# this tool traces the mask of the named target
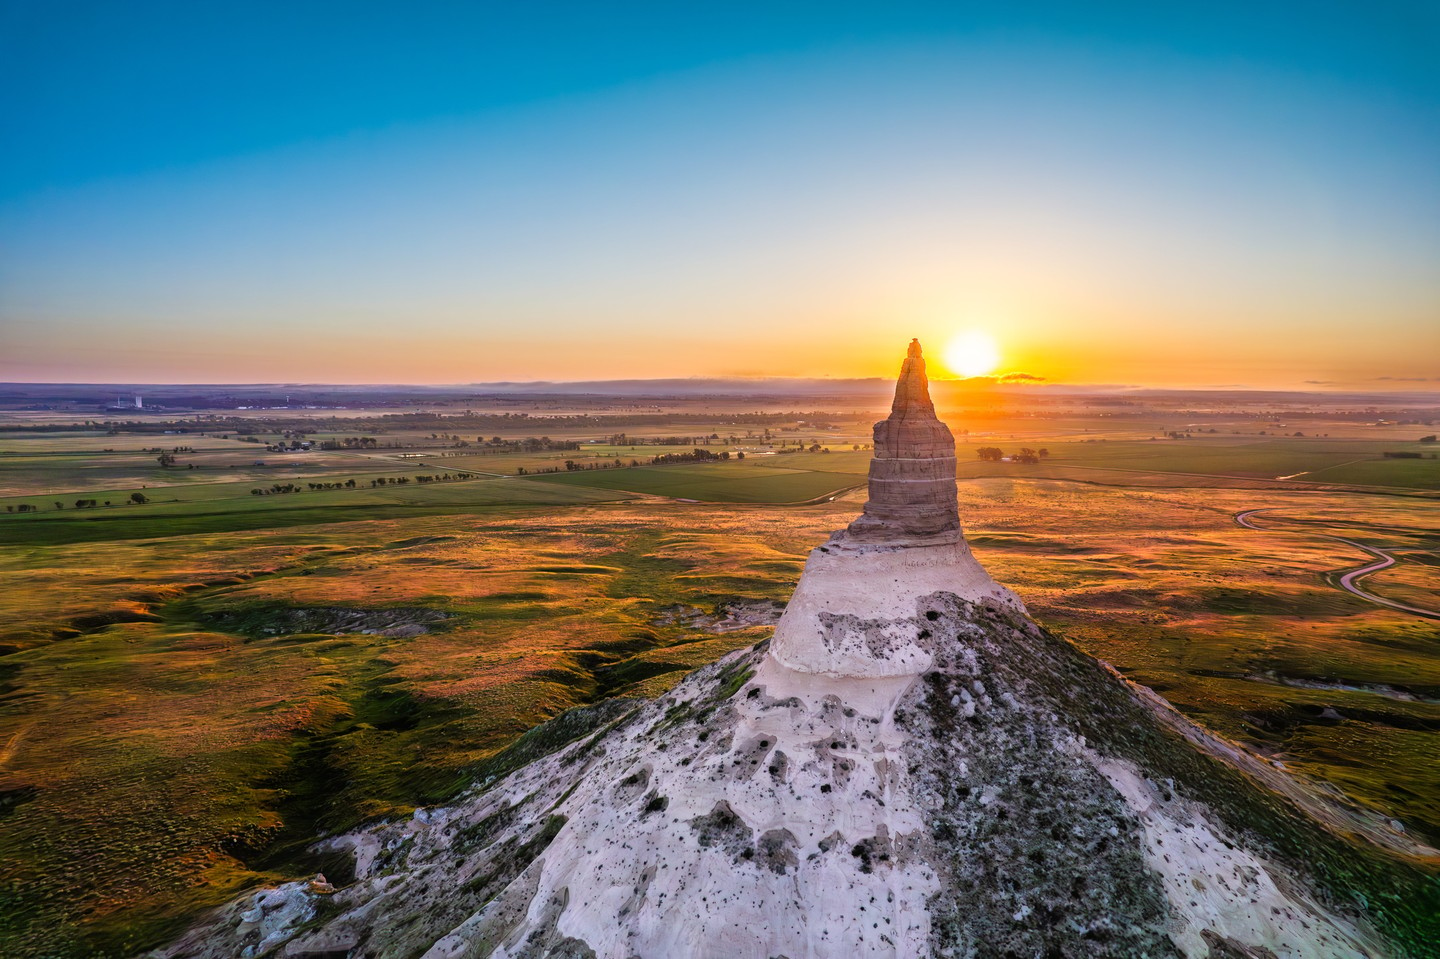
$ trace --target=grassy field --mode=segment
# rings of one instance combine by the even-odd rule
[[[371,488],[363,484],[354,489],[308,491],[260,496],[251,495],[249,484],[227,484],[144,491],[154,499],[144,504],[6,515],[0,518],[0,542],[14,546],[113,541],[309,525],[353,520],[432,515],[482,514],[499,507],[568,505],[627,499],[627,493],[549,485],[511,478],[480,478],[447,482]]]
[[[791,503],[809,501],[864,482],[864,473],[825,472],[806,468],[810,461],[829,458],[820,454],[783,456],[783,464],[753,465],[749,462],[672,465],[626,469],[551,474],[535,478],[536,482],[554,485],[620,490],[686,499],[736,503]]]
[[[391,437],[409,447],[276,456],[235,440],[184,436],[200,469],[163,470],[135,436],[32,434],[0,437],[0,504],[38,503],[38,513],[0,513],[0,954],[19,957],[128,956],[243,886],[339,866],[306,857],[310,837],[453,797],[530,726],[567,708],[618,695],[655,695],[695,667],[769,634],[765,627],[710,633],[703,622],[730,601],[786,599],[809,549],[857,513],[870,453],[839,442],[833,452],[777,454],[752,446],[744,460],[514,475],[562,464],[640,460],[685,449],[587,446],[580,452],[480,455],[426,445],[426,435]],[[975,552],[999,580],[1019,590],[1038,620],[1158,691],[1195,718],[1378,811],[1432,842],[1440,841],[1440,652],[1435,622],[1383,609],[1333,588],[1326,574],[1362,565],[1365,555],[1323,536],[1341,535],[1395,552],[1401,564],[1365,580],[1366,589],[1423,606],[1440,593],[1440,530],[1435,521],[1436,460],[1384,460],[1385,450],[1435,448],[1353,430],[1336,438],[1216,434],[1153,442],[1133,428],[1108,428],[1105,443],[1075,427],[1023,430],[1024,423],[960,441],[961,508]],[[980,445],[1050,449],[1037,465],[981,462],[971,451]],[[256,486],[352,479],[358,488],[254,496]],[[468,470],[480,475],[441,483],[369,486],[369,479]],[[142,489],[149,503],[75,510],[74,498],[121,500]],[[1262,532],[1235,525],[1234,513],[1265,507]],[[1325,489],[1320,477],[1400,495]]]
[[[1,935],[16,956],[126,954],[244,885],[318,867],[300,853],[305,837],[450,797],[521,731],[557,711],[613,694],[655,694],[695,666],[768,633],[761,627],[718,636],[679,625],[665,611],[684,606],[707,611],[732,598],[784,599],[809,548],[855,513],[854,495],[835,503],[786,508],[653,502],[491,512],[482,519],[438,516],[294,526],[223,535],[192,533],[142,541],[35,546],[6,553],[3,620],[24,625],[3,662],[8,692],[0,708],[4,800]],[[962,507],[977,554],[1000,580],[1017,588],[1039,619],[1213,727],[1339,788],[1424,836],[1440,839],[1440,657],[1433,624],[1385,611],[1330,588],[1321,574],[1358,563],[1356,552],[1308,534],[1341,522],[1368,524],[1432,554],[1440,542],[1426,526],[1430,504],[1308,492],[1190,491],[1111,489],[1062,482],[990,478],[962,484]],[[1297,528],[1258,533],[1233,524],[1233,511],[1268,504]]]
[[[489,516],[483,525],[447,518],[355,522],[222,536],[193,534],[156,541],[38,547],[6,554],[5,622],[24,624],[3,664],[6,694],[0,709],[0,792],[7,815],[0,819],[0,937],[9,956],[129,954],[197,908],[220,901],[241,885],[314,866],[298,852],[312,835],[450,797],[485,770],[484,761],[533,724],[569,707],[632,691],[652,693],[694,667],[764,635],[764,629],[712,636],[663,622],[662,611],[676,605],[707,608],[732,595],[781,599],[795,578],[808,530],[795,530],[787,516],[686,515],[683,524],[654,523],[648,514],[581,507],[556,517],[524,512]]]

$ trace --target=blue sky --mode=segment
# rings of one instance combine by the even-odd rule
[[[89,4],[0,2],[0,286],[0,380],[431,382],[695,374],[863,375],[890,371],[897,335],[940,339],[975,326],[998,338],[1008,366],[1067,381],[1379,385],[1440,373],[1440,7],[1430,4],[365,4]]]

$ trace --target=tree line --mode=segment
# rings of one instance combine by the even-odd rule
[[[269,487],[252,488],[251,495],[261,496],[308,491],[327,491],[358,488],[359,484],[354,478],[341,482],[306,482],[303,487],[297,483],[273,484]],[[469,474],[457,473],[433,474],[415,475],[412,481],[418,484],[463,480],[472,478]],[[371,478],[368,486],[373,489],[394,485],[409,485],[413,478],[409,476]]]
[[[1017,453],[1012,454],[1008,457],[1011,462],[1034,464],[1049,456],[1049,452],[1047,448],[1034,449],[1023,446]],[[984,461],[999,462],[1007,458],[1003,450],[997,447],[981,447],[976,450],[979,459]]]
[[[38,512],[41,508],[35,504],[25,503],[19,504],[7,504],[5,508],[6,513],[25,513]],[[95,499],[83,498],[74,501],[73,508],[78,510],[96,508],[102,506],[101,502]],[[148,503],[149,499],[142,493],[133,491],[122,505],[130,504],[141,505]],[[53,501],[54,509],[61,510],[65,508],[65,503],[61,501]],[[110,507],[114,504],[109,500],[104,500],[103,507]]]

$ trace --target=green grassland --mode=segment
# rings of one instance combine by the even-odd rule
[[[549,474],[535,479],[546,484],[620,490],[686,499],[738,503],[790,503],[807,501],[864,483],[864,473],[835,473],[807,469],[797,462],[794,469],[765,465],[751,465],[748,460],[740,463],[675,464],[662,466]],[[807,459],[824,459],[821,454],[785,456],[786,462]]]
[[[408,516],[482,514],[497,508],[521,506],[561,506],[629,498],[626,493],[552,486],[524,480],[488,478],[425,484],[303,492],[254,496],[248,483],[186,488],[187,498],[176,491],[145,491],[157,499],[146,504],[8,515],[0,519],[0,543],[14,546],[102,542],[260,529]]]
[[[133,437],[125,437],[128,450],[115,442],[117,437],[105,437],[113,448],[70,451],[33,449],[52,445],[58,441],[46,439],[7,442],[8,449],[0,449],[0,495],[21,496],[29,492],[71,492],[94,496],[119,490],[232,482],[271,483],[278,475],[314,480],[339,471],[374,471],[391,468],[389,462],[347,451],[320,451],[277,454],[268,452],[261,446],[233,441],[183,437],[159,437],[154,445],[168,451],[178,446],[193,446],[195,451],[176,454],[180,464],[169,468],[159,466],[155,447],[135,448]]]
[[[1333,439],[1325,438],[1201,436],[1192,439],[1090,443],[1072,442],[1050,450],[1055,460],[1069,465],[1264,478],[1296,476],[1305,480],[1440,489],[1440,459],[1406,460],[1384,459],[1384,451],[1416,452],[1426,456],[1436,452],[1434,444],[1384,442],[1367,439]],[[1347,476],[1345,470],[1350,463],[1369,467]]]

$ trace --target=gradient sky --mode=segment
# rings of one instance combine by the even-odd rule
[[[1000,341],[1005,367],[1067,382],[1440,389],[1440,4],[1418,3],[867,3],[79,3],[0,0],[0,381],[451,383],[455,382],[697,375],[892,375],[910,335],[938,348],[956,332],[980,327]]]

